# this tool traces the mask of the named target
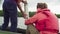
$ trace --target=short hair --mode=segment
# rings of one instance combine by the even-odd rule
[[[41,8],[42,9],[47,8],[47,4],[45,3],[37,3],[37,8]]]

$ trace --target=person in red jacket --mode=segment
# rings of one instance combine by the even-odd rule
[[[30,18],[26,20],[25,21],[25,25],[34,24],[36,25],[34,25],[36,28],[40,33],[41,34],[58,34],[59,30],[58,23],[58,19],[55,14],[54,14],[51,12],[50,11],[48,8],[46,3],[38,3],[37,6],[37,11],[35,15]]]

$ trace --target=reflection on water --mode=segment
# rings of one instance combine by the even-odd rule
[[[26,29],[26,25],[24,25],[24,18],[20,17],[18,17],[18,28]],[[2,25],[3,21],[3,17],[0,17],[0,25]],[[59,20],[59,34],[60,32],[60,18]],[[10,27],[10,24],[9,25]]]

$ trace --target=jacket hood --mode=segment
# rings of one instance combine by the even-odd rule
[[[50,10],[46,8],[44,9],[38,8],[37,11],[37,13],[44,12],[48,12],[46,11],[50,12]]]
[[[40,13],[41,12],[46,15],[49,16],[49,14],[50,10],[46,8],[44,9],[42,9],[38,8],[37,11],[37,13]]]

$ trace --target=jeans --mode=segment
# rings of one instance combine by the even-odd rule
[[[4,22],[2,26],[2,30],[5,30],[8,26],[10,20],[11,22],[11,24],[10,31],[13,32],[17,31],[17,4],[12,2],[4,2],[3,4],[3,8],[4,18]]]

